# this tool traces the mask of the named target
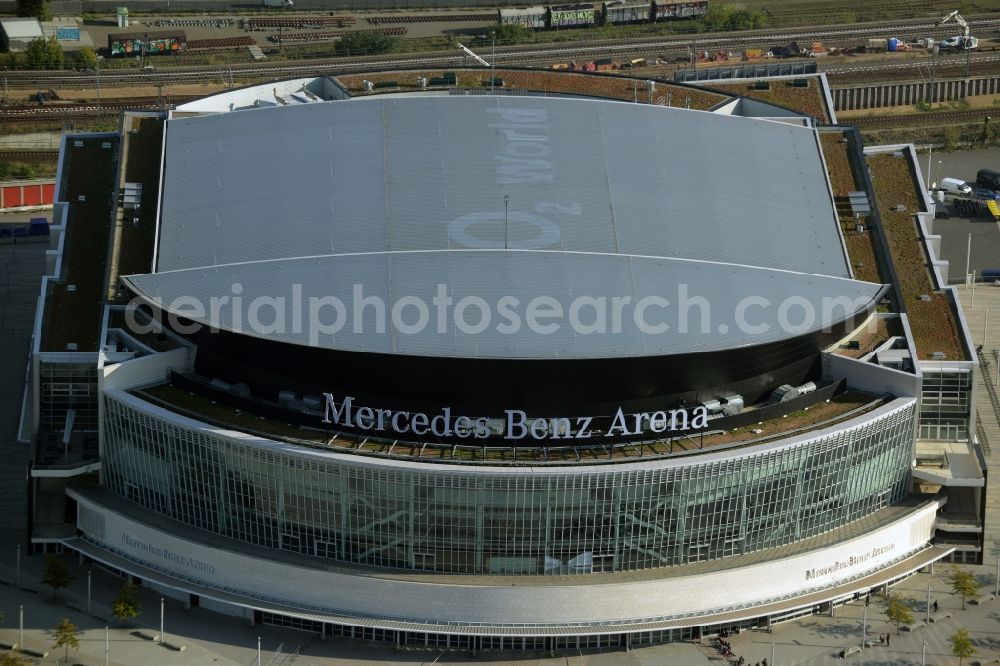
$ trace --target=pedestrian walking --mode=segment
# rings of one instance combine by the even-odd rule
[[[890,645],[890,634],[887,633],[885,636],[886,640],[886,646],[889,647]]]
[[[938,602],[935,600],[933,603],[933,610],[936,614],[938,611]]]

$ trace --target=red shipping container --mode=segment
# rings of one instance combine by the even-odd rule
[[[42,203],[48,205],[54,203],[54,182],[49,184],[44,184],[41,186],[42,190]]]
[[[16,185],[14,186],[8,186],[3,188],[3,207],[8,208],[17,207],[22,205],[21,190],[21,186]]]
[[[42,201],[41,196],[41,185],[25,185],[23,191],[23,200],[22,205],[27,206],[36,206],[41,205]]]

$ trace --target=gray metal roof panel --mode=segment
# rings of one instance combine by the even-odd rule
[[[518,247],[631,253],[743,264],[845,277],[849,275],[814,131],[780,123],[680,109],[606,101],[559,98],[471,97],[368,98],[170,120],[158,256],[158,271],[312,255],[321,247],[334,253],[500,246]],[[456,224],[476,233],[455,234]]]
[[[456,299],[474,295],[493,303],[506,294],[525,302],[544,294],[569,305],[577,296],[674,296],[679,284],[695,284],[716,308],[731,311],[736,296],[801,296],[811,302],[829,293],[864,300],[877,292],[877,286],[844,280],[849,274],[815,131],[785,124],[680,109],[589,99],[522,97],[400,97],[311,104],[170,120],[168,130],[156,276],[134,276],[133,285],[150,296],[225,296],[239,280],[246,300],[300,283],[308,295],[346,297],[355,283],[390,304],[407,295],[432,296],[437,284],[447,284]],[[320,344],[289,333],[278,336],[290,342],[373,352],[516,358],[616,356],[720,349],[777,338],[713,333],[673,338],[625,330],[614,336],[580,336],[564,330],[553,336],[440,334],[369,336],[345,333]]]
[[[866,306],[880,294],[881,286],[847,279],[728,264],[629,255],[515,250],[421,251],[319,256],[183,270],[127,277],[133,288],[165,309],[218,328],[298,344],[351,351],[450,357],[507,358],[611,358],[709,351],[766,343],[821,328],[823,322],[824,299],[849,298],[849,314]],[[528,305],[539,296],[558,304],[562,314],[541,321],[557,324],[550,333],[528,324]],[[320,320],[329,325],[337,319],[335,303],[341,303],[343,327],[330,334],[308,324],[312,303],[329,302]],[[791,299],[814,309],[815,322],[802,328],[798,309],[787,317],[796,328],[783,326],[781,304]],[[213,316],[209,303],[214,296],[230,294],[237,283],[244,298],[239,312],[226,305]],[[269,304],[258,311],[257,326],[249,315],[253,297],[280,304],[281,326]],[[755,304],[745,327],[738,318],[740,303],[751,297],[766,297],[768,304]],[[687,307],[688,323],[684,330],[680,302],[702,298],[709,307],[704,325],[700,306]],[[451,300],[440,325],[434,300],[442,288]],[[378,326],[378,306],[360,307],[364,297],[373,297],[384,304],[383,326]],[[294,285],[298,285],[303,324],[294,325]],[[618,297],[626,305],[616,326],[612,301]],[[646,299],[649,303],[641,316],[646,326],[639,325],[635,307]],[[470,299],[463,313],[464,329],[456,323],[462,299]],[[392,310],[399,304],[401,325],[392,318]],[[189,309],[192,300],[201,304],[201,315]],[[418,303],[423,303],[425,320],[421,327]],[[499,305],[504,298],[509,299],[506,311]],[[503,312],[515,312],[519,325],[514,320]]]

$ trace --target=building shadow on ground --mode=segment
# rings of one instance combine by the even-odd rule
[[[798,627],[823,636],[835,637],[842,638],[855,635],[860,643],[861,630],[860,621],[842,621],[835,624],[817,622],[801,622],[797,623]],[[869,620],[869,633],[871,633],[871,620]]]

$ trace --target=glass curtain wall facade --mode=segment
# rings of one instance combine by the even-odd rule
[[[735,452],[730,458],[659,460],[646,465],[569,466],[519,473],[423,463],[377,464],[360,457],[354,459],[290,450],[288,445],[256,445],[185,427],[147,413],[106,394],[105,478],[108,489],[146,508],[201,529],[252,544],[335,560],[384,567],[460,573],[566,574],[665,567],[744,554],[787,544],[842,526],[902,499],[909,492],[914,406],[912,402],[873,415],[868,423],[767,451]]]
[[[75,410],[74,429],[81,431],[98,431],[98,385],[96,361],[80,362],[57,362],[41,361],[39,369],[40,398],[39,405],[39,421],[41,430],[60,431],[65,427],[66,413],[71,409]]]
[[[919,422],[919,439],[957,441],[969,439],[969,426],[970,404],[972,389],[972,371],[936,371],[923,368]]]

